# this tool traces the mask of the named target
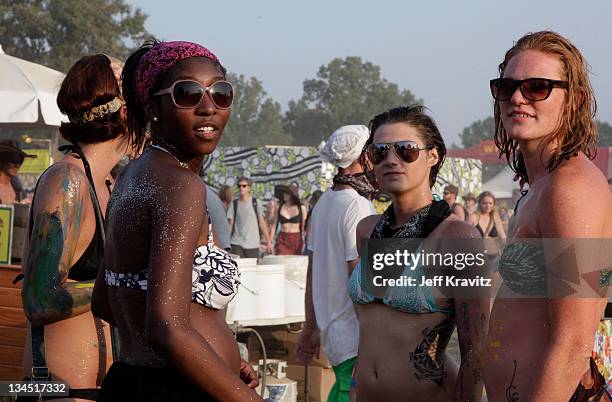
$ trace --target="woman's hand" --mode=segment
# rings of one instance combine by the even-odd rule
[[[250,388],[255,389],[259,384],[259,382],[257,374],[253,368],[249,363],[242,359],[241,358],[240,376],[241,380]]]

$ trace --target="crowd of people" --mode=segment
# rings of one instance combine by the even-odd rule
[[[338,168],[331,189],[313,194],[307,205],[300,199],[297,183],[277,186],[267,208],[253,195],[250,177],[238,177],[236,191],[220,182],[218,195],[200,179],[204,158],[215,150],[230,116],[234,93],[222,63],[211,50],[192,42],[146,42],[123,63],[104,54],[85,56],[74,64],[63,81],[56,103],[69,119],[59,130],[70,145],[61,148],[66,154],[41,175],[33,196],[23,268],[23,307],[29,323],[24,362],[25,379],[57,379],[70,385],[70,400],[129,401],[257,401],[257,374],[240,355],[234,334],[225,321],[225,308],[239,291],[239,258],[259,258],[262,243],[266,253],[309,255],[305,305],[305,324],[295,353],[306,366],[322,348],[332,364],[336,379],[328,401],[480,401],[485,389],[489,401],[572,401],[611,400],[591,355],[595,331],[607,301],[605,296],[589,299],[538,297],[526,290],[546,283],[546,249],[524,239],[612,237],[612,198],[606,179],[591,161],[596,140],[594,117],[596,106],[585,60],[572,42],[550,30],[524,35],[507,51],[490,86],[494,102],[495,144],[527,188],[506,225],[492,193],[466,194],[461,205],[457,186],[447,184],[441,201],[431,191],[445,160],[446,146],[436,124],[423,106],[398,106],[372,117],[368,126],[356,124],[339,127],[320,148],[320,157]],[[379,289],[366,279],[370,268],[364,245],[369,241],[422,239],[448,253],[446,239],[480,239],[500,288],[494,297],[487,288],[469,297],[460,292],[441,293],[432,285]],[[0,170],[1,200],[19,199],[19,188],[10,181],[27,155],[11,144],[0,144],[0,155],[10,155]],[[456,330],[461,359],[456,363],[445,350]],[[391,203],[379,214],[371,200],[383,193]],[[113,180],[111,172],[127,154],[132,159]],[[422,263],[405,274],[421,275],[427,267]]]

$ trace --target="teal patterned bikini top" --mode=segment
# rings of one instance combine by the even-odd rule
[[[525,295],[538,295],[545,296],[547,287],[546,272],[546,263],[543,246],[541,242],[534,238],[534,242],[521,241],[509,244],[505,248],[500,258],[499,265],[499,272],[505,283],[513,292]]]
[[[382,303],[398,311],[417,314],[441,312],[447,314],[454,314],[454,308],[444,309],[438,307],[431,287],[425,286],[390,286],[386,291],[383,298],[378,298],[374,296],[372,280],[367,280],[368,275],[364,270],[369,268],[363,266],[368,259],[362,257],[353,271],[349,281],[349,294],[354,304],[367,304],[375,302]],[[405,224],[396,229],[390,229],[393,218],[393,205],[389,206],[376,225],[370,238],[425,238],[441,222],[450,215],[450,209],[445,201],[433,201],[433,203],[420,210]],[[406,268],[401,275],[415,279],[418,285],[425,272],[423,266],[420,265],[413,270]]]

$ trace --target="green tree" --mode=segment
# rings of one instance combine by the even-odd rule
[[[598,146],[612,146],[612,126],[606,122],[596,121],[597,125],[598,133]]]
[[[221,144],[227,146],[252,146],[275,145],[291,145],[292,137],[284,130],[280,105],[267,96],[261,81],[254,77],[247,78],[243,75],[228,73],[228,80],[235,85],[235,97],[229,121],[223,135]]]
[[[123,60],[134,45],[138,45],[149,35],[144,27],[146,16],[138,7],[134,9],[123,0],[0,0],[0,43],[7,54],[33,61],[61,71],[66,72],[75,61],[84,55],[95,53],[105,53]]]
[[[474,122],[469,126],[463,129],[462,133],[459,134],[463,148],[468,148],[473,146],[479,144],[481,140],[493,140],[494,136],[494,129],[495,129],[493,117],[490,116],[482,120],[478,120]]]
[[[337,58],[319,68],[316,79],[306,79],[303,84],[303,95],[298,101],[289,101],[288,110],[285,116],[285,126],[292,134],[295,145],[316,145],[340,126],[350,124],[367,124],[375,115],[395,106],[418,103],[422,103],[422,100],[417,100],[409,90],[400,90],[396,84],[389,82],[381,76],[379,67],[369,62],[365,62],[359,57],[348,57],[343,59]]]
[[[463,129],[462,133],[459,134],[463,147],[467,148],[477,144],[482,140],[492,140],[494,136],[494,121],[492,117],[488,117],[482,120],[478,120],[474,122],[469,126]],[[596,121],[598,132],[598,146],[612,146],[612,126],[606,122]]]

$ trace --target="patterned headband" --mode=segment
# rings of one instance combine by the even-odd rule
[[[158,43],[152,47],[142,56],[135,73],[135,91],[143,104],[149,100],[150,96],[150,92],[157,79],[160,75],[174,66],[178,61],[193,57],[205,57],[215,62],[219,62],[218,58],[208,49],[195,43],[182,41],[175,41],[173,42],[162,42]]]
[[[117,112],[125,103],[123,99],[118,97],[115,97],[110,101],[102,105],[96,106],[83,113],[81,116],[69,116],[69,120],[74,123],[74,122],[85,123],[90,122],[97,119],[109,114]]]

